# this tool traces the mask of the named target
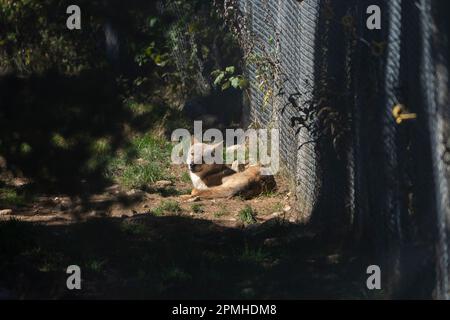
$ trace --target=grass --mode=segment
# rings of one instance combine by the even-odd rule
[[[202,205],[197,203],[196,204],[192,204],[191,207],[192,212],[199,214],[200,213],[204,213],[204,210]]]
[[[189,173],[186,171],[184,171],[181,176],[180,179],[182,182],[187,183],[191,183],[191,179]]]
[[[121,225],[121,231],[127,234],[127,235],[138,236],[143,236],[147,234],[149,232],[148,231],[147,227],[143,224],[135,223],[123,222]]]
[[[219,218],[227,214],[228,212],[224,205],[223,205],[218,209],[220,210],[218,210],[213,213],[213,215],[215,218]]]
[[[264,262],[269,256],[269,254],[260,247],[261,248],[252,248],[246,243],[244,247],[244,249],[240,256],[240,260],[244,262],[256,264],[260,264]]]
[[[246,224],[253,224],[257,222],[256,218],[256,214],[250,205],[246,205],[243,209],[239,211],[238,217],[240,221]]]
[[[167,271],[163,273],[162,277],[165,282],[183,282],[190,281],[193,277],[188,273],[178,267],[172,267],[167,269]]]
[[[100,273],[103,272],[104,268],[107,263],[107,261],[106,260],[96,259],[90,259],[86,264],[86,266],[88,270],[96,273]]]
[[[260,197],[272,198],[273,197],[277,196],[277,192],[275,190],[271,190],[271,189],[269,190],[265,190],[261,193]]]
[[[296,298],[309,298],[313,292],[319,297],[354,298],[365,296],[365,278],[360,288],[353,285],[360,276],[350,277],[360,271],[360,263],[350,265],[344,262],[331,266],[319,259],[313,264],[305,263],[315,257],[316,252],[330,253],[330,244],[337,247],[336,242],[313,241],[305,243],[297,240],[282,247],[265,247],[264,241],[266,237],[253,236],[225,228],[220,228],[212,223],[183,217],[156,220],[151,217],[143,217],[148,220],[130,220],[104,219],[55,227],[16,221],[0,221],[0,276],[2,287],[20,299],[66,299],[71,298],[102,299],[218,299],[248,297],[259,299],[272,299],[277,297]],[[69,292],[63,288],[67,277],[64,271],[72,263],[82,267],[83,291]],[[343,281],[330,280],[329,274],[335,275]],[[278,268],[268,268],[276,258]],[[314,274],[314,281],[310,281],[304,274]],[[310,246],[319,246],[312,251]],[[151,227],[151,235],[146,232]]]
[[[178,202],[177,202],[173,200],[169,200],[165,201],[162,201],[158,207],[152,211],[157,216],[162,216],[168,214],[181,214],[182,210]]]
[[[148,134],[143,136],[137,136],[133,138],[128,146],[116,155],[110,162],[108,172],[109,177],[127,188],[144,188],[159,180],[167,180],[171,178],[168,169],[170,162],[170,155],[171,145],[163,139]]]
[[[4,188],[0,188],[0,206],[21,206],[27,203],[28,198],[24,195],[19,194],[15,189],[6,187]]]

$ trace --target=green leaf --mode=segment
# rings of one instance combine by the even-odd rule
[[[214,82],[214,85],[218,86],[223,80],[225,77],[225,75],[222,71],[216,78]]]
[[[234,66],[230,66],[225,69],[226,73],[230,74],[234,74],[235,70],[235,67]]]
[[[241,78],[239,82],[239,86],[241,89],[245,89],[249,87],[249,81],[247,79],[243,78]]]
[[[166,66],[168,62],[167,57],[166,55],[156,55],[154,59],[154,62],[157,66],[162,67]]]
[[[227,90],[229,87],[230,89],[231,83],[230,81],[226,81],[222,86],[221,90],[222,89],[223,90]]]
[[[153,18],[149,18],[148,23],[150,28],[153,28],[158,21],[158,18],[156,17],[151,17]]]
[[[232,77],[231,79],[230,77],[231,85],[232,86],[237,89],[238,88],[240,87],[240,79],[237,77]]]
[[[215,71],[211,72],[211,75],[215,78],[221,73],[223,72],[220,70],[213,70]]]

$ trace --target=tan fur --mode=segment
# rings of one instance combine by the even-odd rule
[[[237,195],[241,195],[245,197],[251,197],[261,193],[263,190],[263,176],[260,175],[260,166],[253,166],[242,172],[236,173],[223,179],[223,183],[221,185],[202,190],[193,189],[191,195],[205,199],[226,198]]]
[[[276,184],[273,176],[265,176],[261,175],[261,166],[248,166],[244,167],[238,163],[234,163],[232,167],[222,164],[209,164],[203,163],[194,162],[194,157],[198,157],[193,151],[194,145],[201,148],[203,156],[205,152],[210,152],[212,148],[216,148],[216,145],[199,144],[196,140],[192,140],[188,163],[194,166],[189,166],[191,178],[193,180],[194,188],[190,196],[206,199],[227,198],[238,195],[248,198],[258,195],[265,191],[271,190],[275,188]],[[236,146],[231,147],[236,149]]]

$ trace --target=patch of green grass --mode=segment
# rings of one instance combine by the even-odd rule
[[[183,211],[182,210],[178,202],[171,200],[167,200],[169,201],[162,201],[159,206],[155,209],[154,208],[153,212],[155,215],[160,216],[167,214],[179,214]]]
[[[227,214],[228,212],[225,207],[226,206],[222,206],[213,214],[215,218],[219,218]]]
[[[74,141],[65,138],[65,137],[58,133],[54,133],[51,138],[51,141],[54,146],[61,149],[66,150],[70,149],[74,145]]]
[[[262,263],[268,258],[269,254],[261,248],[251,248],[246,242],[244,249],[240,255],[239,259],[244,262],[257,264],[261,264]]]
[[[154,105],[151,104],[141,103],[131,100],[129,100],[126,104],[126,105],[133,114],[135,116],[141,116],[150,113],[154,110]]]
[[[110,139],[106,137],[102,137],[104,138],[99,138],[90,143],[90,150],[92,154],[97,155],[95,156],[109,154],[111,151],[111,139]]]
[[[131,188],[141,188],[145,186],[153,183],[163,178],[161,171],[162,167],[158,164],[154,164],[150,163],[145,165],[137,164],[132,164],[125,167],[123,171],[119,181],[125,186]]]
[[[202,213],[204,212],[203,208],[201,204],[195,203],[196,204],[192,204],[191,207],[192,212],[199,214],[197,213]]]
[[[188,189],[183,189],[179,190],[179,195],[187,195],[191,194],[192,190],[192,188],[186,188]]]
[[[164,281],[171,282],[184,282],[188,281],[192,279],[192,276],[188,273],[181,269],[177,267],[172,267],[167,270],[167,271],[163,273],[162,277]]]
[[[275,190],[271,189],[267,190],[265,190],[261,193],[260,197],[266,197],[271,198],[269,197],[274,197],[278,194],[277,193]]]
[[[126,222],[126,221],[121,224],[121,231],[128,235],[138,236],[142,236],[146,235],[148,231],[147,227],[143,224],[138,223],[134,223]]]
[[[0,205],[9,206],[21,206],[27,203],[27,197],[23,195],[18,194],[18,193],[15,189],[9,188],[0,188]]]
[[[189,173],[186,171],[184,171],[181,176],[181,178],[180,178],[182,182],[187,183],[191,183],[191,179]]]
[[[246,224],[253,224],[257,222],[256,218],[256,214],[253,209],[250,205],[246,205],[243,209],[239,211],[238,217],[240,221]]]
[[[86,264],[86,268],[90,271],[97,273],[101,273],[104,269],[104,265],[105,266],[107,262],[106,260],[98,259],[90,259]]]
[[[19,148],[20,154],[25,156],[26,155],[30,154],[32,151],[32,147],[27,143],[24,142],[20,144]]]
[[[171,145],[163,139],[149,135],[139,136],[132,139],[128,147],[126,148],[110,161],[108,172],[108,176],[122,185],[129,188],[143,188],[159,180],[170,180],[170,175],[168,169],[170,162],[170,157]]]

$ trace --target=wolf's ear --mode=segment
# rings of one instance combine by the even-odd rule
[[[217,143],[209,146],[209,150],[210,150],[212,156],[214,157],[216,153],[216,152],[220,152],[223,147],[223,141],[221,141]]]
[[[193,145],[199,143],[198,139],[195,137],[195,135],[191,137],[191,145]]]
[[[212,147],[211,145],[212,149],[218,149],[222,147],[223,145],[223,141],[221,141],[217,143],[212,145]]]

